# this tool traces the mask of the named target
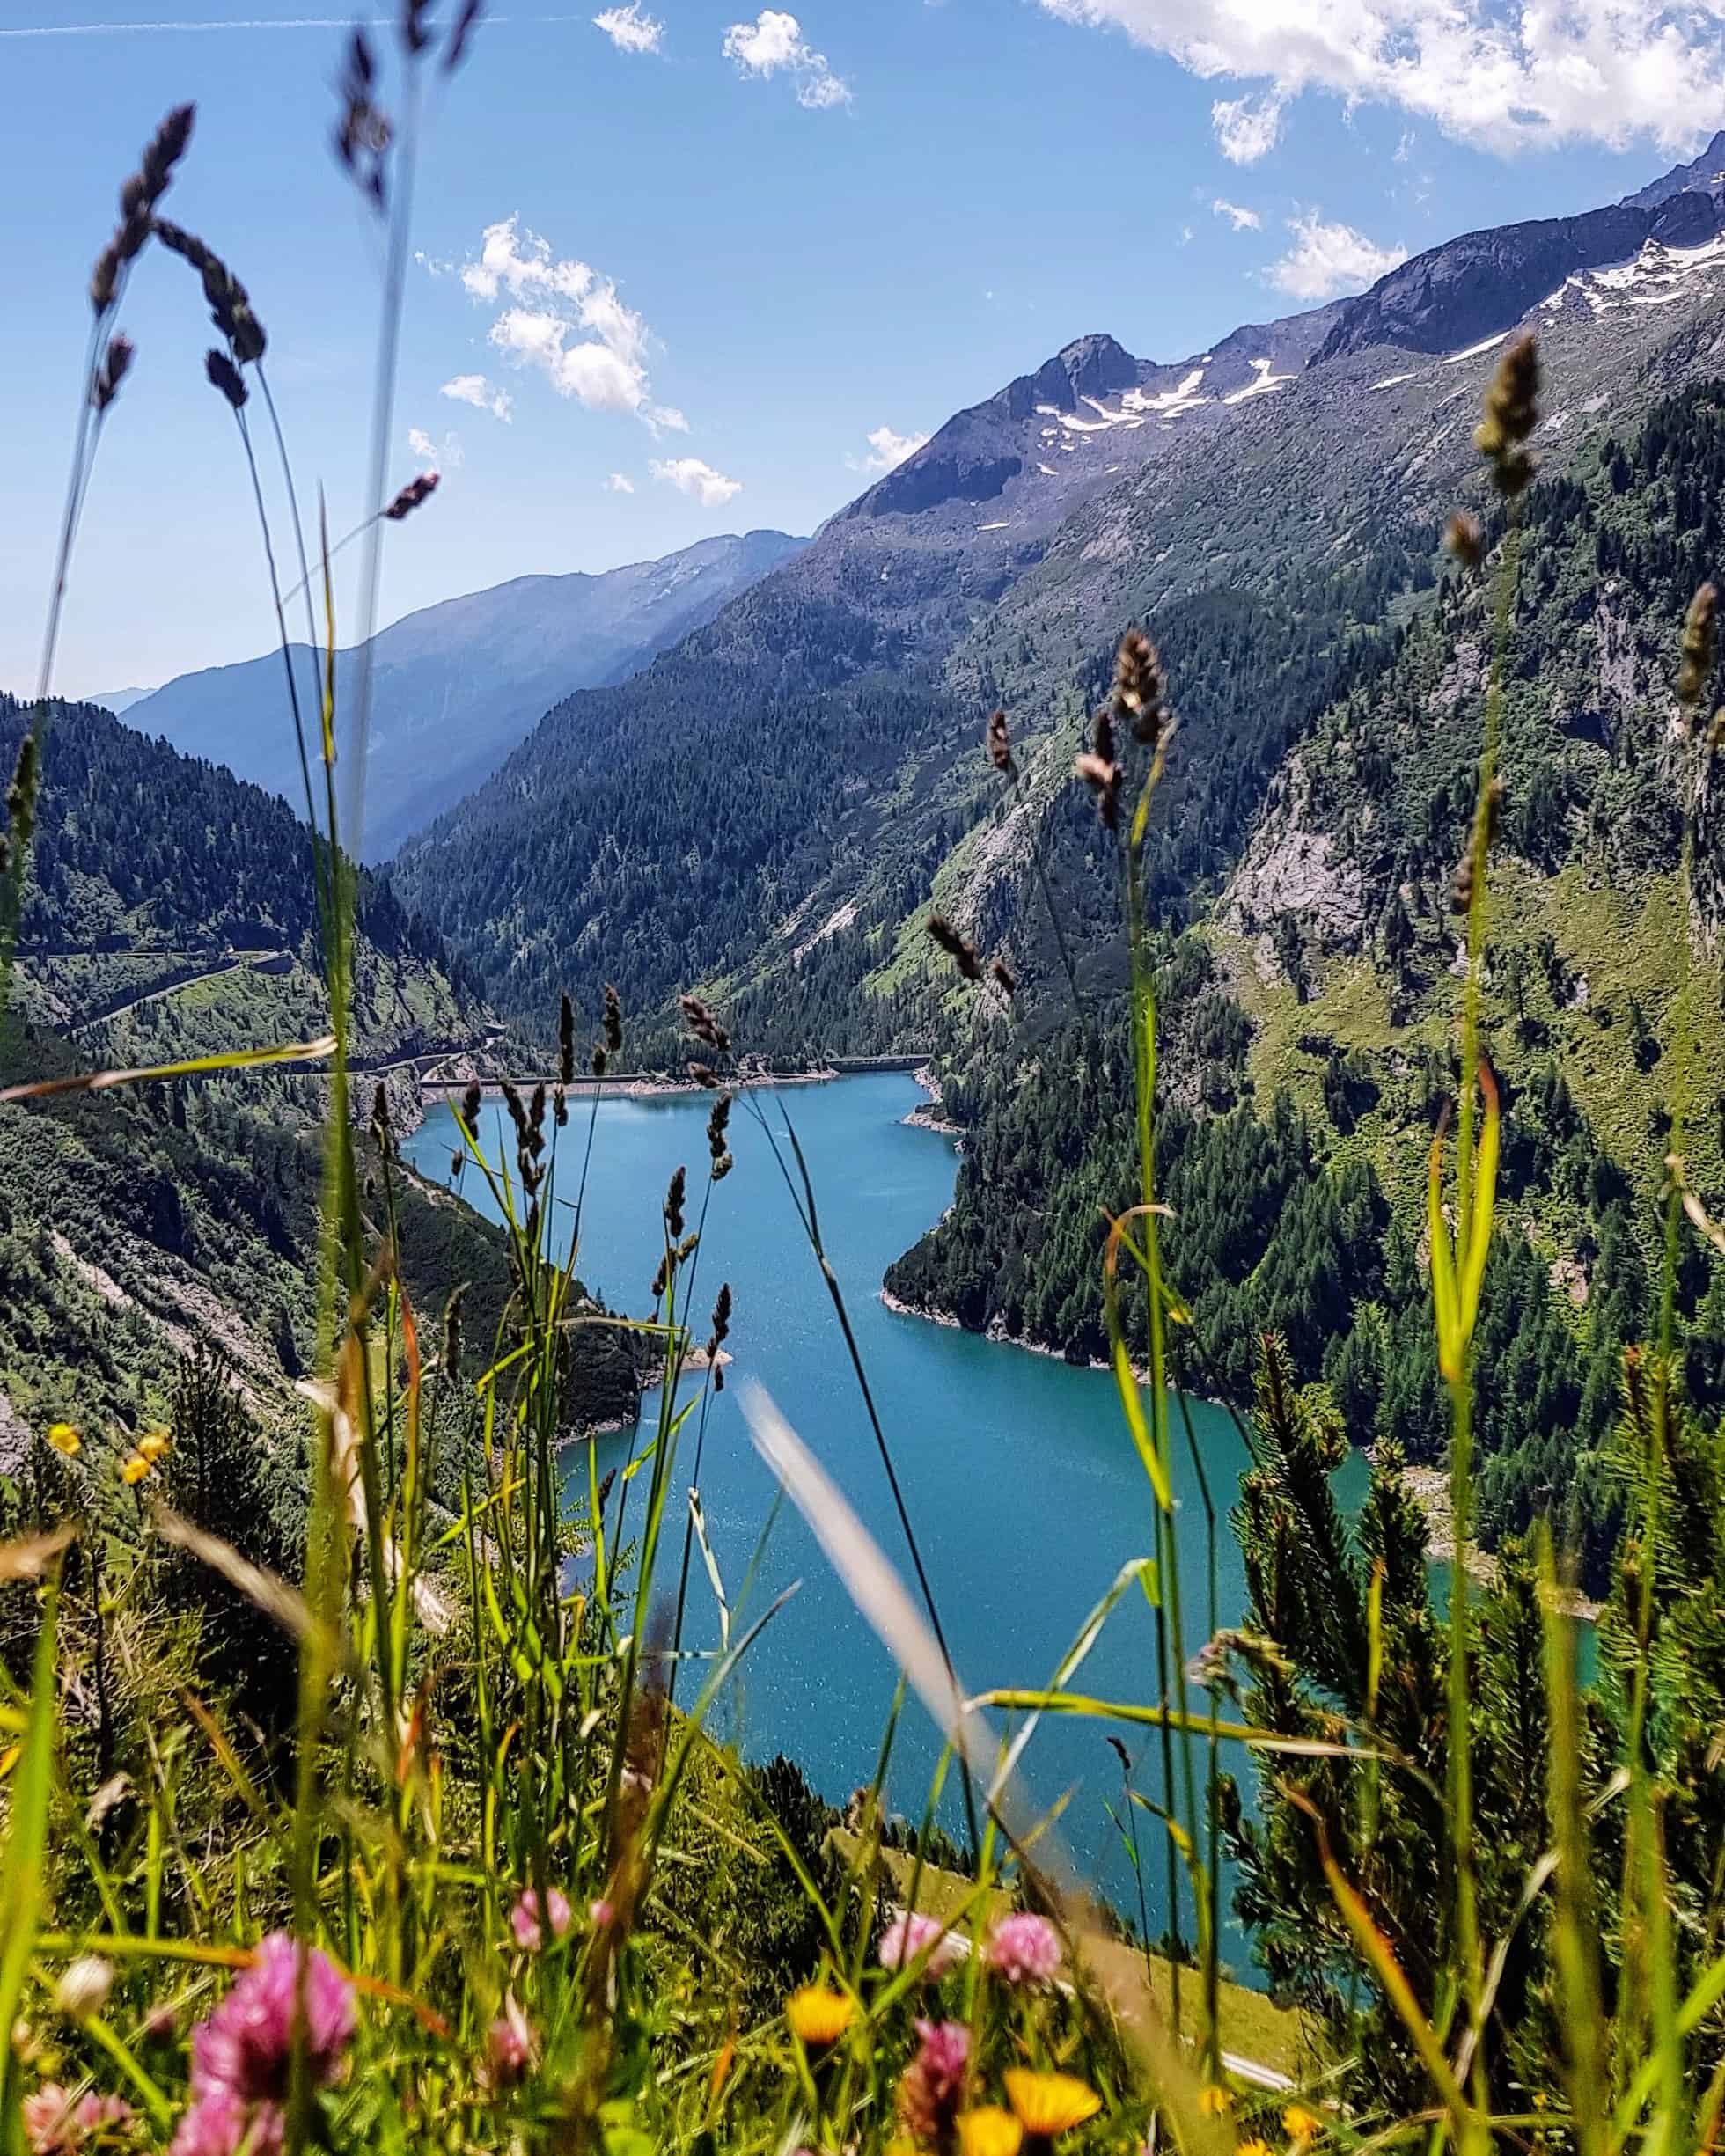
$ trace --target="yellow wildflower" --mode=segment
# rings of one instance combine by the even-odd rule
[[[956,2121],[961,2156],[1017,2156],[1024,2139],[1024,2128],[1010,2112],[999,2106],[982,2106],[960,2114]]]
[[[1027,2135],[1039,2140],[1051,2140],[1084,2123],[1101,2108],[1102,2098],[1081,2079],[1061,2072],[1012,2069],[1004,2073],[1004,2083],[1010,2107]]]
[[[1284,2130],[1294,2143],[1300,2144],[1310,2142],[1321,2131],[1322,2123],[1317,2116],[1298,2104],[1290,2104],[1283,2112],[1281,2121]]]
[[[1234,2156],[1274,2156],[1274,2152],[1271,2149],[1270,2145],[1260,2138],[1251,2138],[1237,2144]]]
[[[137,1448],[140,1455],[152,1465],[159,1462],[171,1450],[171,1440],[167,1431],[155,1430],[147,1434],[140,1440]]]
[[[136,1485],[151,1472],[151,1463],[139,1452],[134,1451],[123,1461],[119,1470],[122,1481],[128,1485]]]
[[[69,1423],[62,1421],[54,1423],[47,1433],[47,1441],[68,1458],[74,1456],[81,1450],[82,1440],[77,1428]]]
[[[1199,2108],[1200,2114],[1206,2116],[1222,2116],[1231,2108],[1230,2099],[1226,2090],[1218,2086],[1211,2085],[1201,2088],[1199,2098]]]
[[[825,2049],[837,2041],[851,2020],[855,2008],[853,2000],[845,1994],[818,1985],[809,1985],[792,1991],[786,2002],[786,2015],[793,2033],[811,2049]]]

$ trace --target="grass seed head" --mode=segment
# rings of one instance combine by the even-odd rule
[[[987,720],[985,738],[989,761],[996,770],[1009,778],[1017,778],[1017,767],[1012,755],[1009,731],[1004,708],[996,708]]]
[[[1156,648],[1146,632],[1134,627],[1126,633],[1117,652],[1113,689],[1114,711],[1131,725],[1135,737],[1141,744],[1153,744],[1159,740],[1170,720],[1165,700],[1165,684]]]
[[[727,1053],[730,1046],[730,1038],[727,1030],[721,1025],[709,1008],[701,999],[691,994],[680,997],[680,1008],[686,1023],[694,1036],[718,1054]]]
[[[136,348],[131,340],[122,333],[116,333],[108,341],[103,358],[92,380],[91,392],[92,402],[98,414],[106,413],[112,404],[133,362]]]
[[[422,474],[402,488],[382,512],[386,520],[400,523],[423,504],[435,493],[440,483],[440,473],[432,471]]]
[[[1443,544],[1447,551],[1469,570],[1477,570],[1484,556],[1484,533],[1479,519],[1467,511],[1458,510],[1451,515],[1445,528]]]
[[[1692,708],[1699,703],[1714,669],[1716,653],[1716,627],[1717,590],[1712,581],[1704,582],[1695,591],[1686,612],[1682,634],[1680,666],[1677,682],[1677,694],[1681,704]]]
[[[205,369],[208,380],[225,399],[236,413],[241,411],[248,400],[248,392],[239,371],[226,354],[212,347],[206,354]]]
[[[1538,422],[1537,401],[1540,383],[1537,341],[1530,333],[1516,340],[1502,356],[1486,392],[1485,414],[1475,432],[1475,447],[1492,463],[1494,485],[1508,499],[1519,495],[1531,480],[1534,466],[1523,446]]]
[[[934,942],[951,957],[963,977],[973,981],[981,980],[983,969],[977,951],[948,919],[938,913],[931,913],[928,921],[928,932]]]

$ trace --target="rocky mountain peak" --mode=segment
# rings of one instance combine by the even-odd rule
[[[1650,207],[1685,193],[1725,190],[1725,128],[1716,133],[1697,158],[1674,168],[1623,200],[1626,206]]]

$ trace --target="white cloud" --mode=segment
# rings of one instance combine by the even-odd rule
[[[1244,165],[1259,161],[1274,148],[1280,136],[1283,100],[1281,92],[1272,91],[1255,99],[1248,95],[1231,100],[1218,100],[1212,104],[1211,117],[1219,148],[1230,161]]]
[[[512,418],[512,400],[508,392],[492,385],[482,374],[473,373],[456,377],[442,385],[439,393],[444,397],[474,407],[505,422]]]
[[[604,484],[606,491],[632,495],[635,491],[634,482],[620,472],[613,472]]]
[[[884,425],[869,432],[866,438],[870,446],[870,454],[864,458],[848,453],[845,461],[851,470],[866,473],[883,473],[897,466],[926,444],[930,437],[926,434],[902,435]]]
[[[649,466],[654,479],[673,485],[707,508],[723,507],[742,491],[742,483],[722,474],[701,458],[689,457],[672,460],[653,460]]]
[[[1272,106],[1310,89],[1392,106],[1458,138],[1502,152],[1568,141],[1593,141],[1618,149],[1646,138],[1670,153],[1694,148],[1725,115],[1725,42],[1721,0],[1567,0],[1563,6],[1501,0],[1039,0],[1047,11],[1076,23],[1117,28],[1202,77],[1266,85]],[[1268,115],[1244,99],[1219,103],[1213,114],[1225,154],[1252,151]]]
[[[804,38],[798,18],[784,11],[763,8],[754,24],[735,23],[726,31],[722,48],[724,56],[734,61],[742,73],[767,78],[783,70],[796,81],[797,102],[811,109],[826,109],[850,103],[853,94],[848,85],[832,70],[824,55],[813,49]]]
[[[580,260],[555,258],[547,240],[521,228],[518,216],[486,227],[478,256],[460,268],[461,282],[471,297],[485,304],[510,298],[492,323],[488,337],[493,347],[518,366],[536,368],[560,394],[592,409],[635,416],[654,430],[688,431],[683,413],[653,401],[646,360],[654,341],[642,317],[621,300],[614,282]],[[488,388],[482,377],[459,377],[444,392],[483,403],[466,385]]]
[[[407,434],[408,446],[414,456],[427,468],[438,467],[447,470],[458,469],[463,462],[463,451],[459,437],[451,432],[445,435],[441,445],[423,429],[411,428]]]
[[[1252,209],[1235,204],[1219,196],[1211,202],[1213,215],[1229,219],[1235,231],[1260,229],[1262,222],[1260,215]]]
[[[642,12],[642,0],[628,0],[628,4],[612,6],[592,18],[595,26],[607,35],[620,50],[634,54],[654,54],[662,50],[664,24]]]
[[[1320,301],[1364,289],[1406,259],[1406,250],[1399,246],[1380,246],[1343,223],[1324,223],[1316,209],[1287,221],[1296,244],[1266,272],[1271,283],[1296,298]]]

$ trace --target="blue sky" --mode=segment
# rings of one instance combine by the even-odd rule
[[[1665,10],[1647,0],[1575,0],[1561,13],[1503,16],[1492,0],[807,0],[760,13],[741,0],[496,1],[465,70],[431,112],[422,167],[392,476],[435,460],[445,479],[436,502],[390,537],[384,618],[521,573],[606,568],[728,529],[811,529],[869,481],[870,467],[1086,331],[1106,328],[1141,355],[1178,359],[1227,331],[1368,283],[1390,260],[1464,229],[1610,201],[1697,147],[1725,117],[1718,3]],[[327,151],[346,16],[308,0],[6,0],[0,18],[0,183],[17,210],[0,224],[0,390],[6,422],[0,541],[0,686],[32,686],[85,333],[87,267],[113,224],[115,187],[167,105],[198,100],[196,138],[167,208],[231,260],[254,297],[304,483],[323,482],[340,531],[360,504],[380,266],[380,236]],[[202,378],[205,317],[183,267],[157,253],[140,265],[124,313],[139,353],[105,440],[72,589],[56,685],[71,693],[144,685],[263,649],[270,623],[231,422]]]

